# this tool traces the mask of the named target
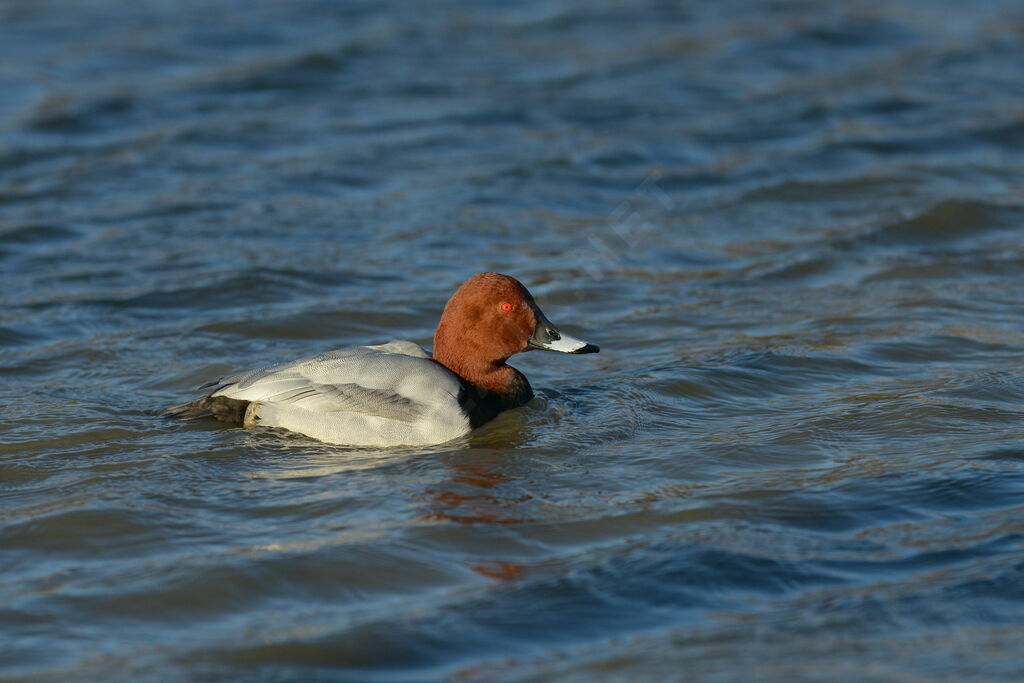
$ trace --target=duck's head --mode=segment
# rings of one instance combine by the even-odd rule
[[[447,303],[434,337],[434,358],[454,371],[465,376],[460,369],[488,365],[502,365],[512,354],[539,349],[575,354],[599,352],[599,347],[562,332],[547,319],[528,290],[515,278],[500,273],[480,273],[472,276],[460,286]]]

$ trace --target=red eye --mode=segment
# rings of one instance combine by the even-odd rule
[[[499,307],[502,311],[506,312],[511,311],[513,307],[511,303],[501,303]]]

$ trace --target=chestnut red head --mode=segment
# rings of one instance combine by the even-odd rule
[[[511,355],[533,349],[544,349],[570,353],[591,353],[599,351],[597,347],[563,333],[547,320],[526,288],[513,277],[497,273],[481,273],[472,276],[458,288],[446,305],[434,338],[434,358],[464,377],[475,366],[502,365]]]

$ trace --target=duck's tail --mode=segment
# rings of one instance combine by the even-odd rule
[[[244,426],[246,414],[251,402],[222,396],[207,396],[197,400],[168,408],[163,413],[164,417],[188,420],[193,420],[211,417],[236,426]]]

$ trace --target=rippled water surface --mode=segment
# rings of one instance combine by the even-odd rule
[[[0,678],[23,680],[673,680],[992,680],[1022,675],[1024,596],[1024,10],[1015,2],[450,2],[4,0],[0,14]],[[428,345],[445,299],[471,272],[506,271],[528,284],[553,322],[603,347],[596,357],[532,353],[514,360],[544,398],[453,444],[387,452],[336,448],[284,433],[163,420],[158,413],[220,374],[338,347],[404,338]]]

